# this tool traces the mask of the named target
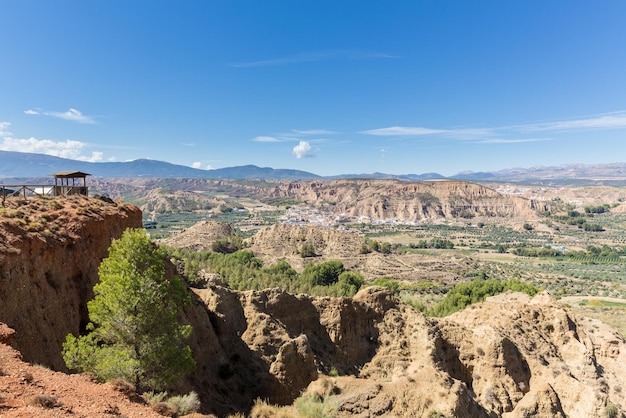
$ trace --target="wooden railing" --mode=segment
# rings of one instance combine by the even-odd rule
[[[0,185],[0,194],[3,203],[7,197],[22,197],[24,198],[40,196],[40,197],[47,196],[61,196],[77,194],[82,195],[88,195],[88,188],[84,186],[66,186],[44,185]]]

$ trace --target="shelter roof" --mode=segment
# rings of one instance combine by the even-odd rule
[[[89,176],[92,174],[82,172],[80,171],[59,171],[61,172],[53,173],[52,175],[57,178],[86,178],[84,177]]]

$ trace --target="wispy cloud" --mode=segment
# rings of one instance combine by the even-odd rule
[[[512,128],[529,131],[554,131],[567,130],[590,129],[619,128],[626,128],[626,111],[621,111],[619,112],[615,112],[570,120],[559,121],[513,126]]]
[[[322,142],[327,140],[322,138],[316,139],[311,139],[310,136],[321,135],[319,136],[336,134],[339,132],[325,129],[313,129],[303,130],[293,129],[288,132],[278,133],[271,135],[263,135],[254,137],[251,141],[269,143],[290,142],[299,142],[305,137],[307,137],[307,141],[312,142]]]
[[[481,128],[448,128],[442,129],[419,126],[414,127],[396,126],[360,131],[361,134],[380,136],[401,137],[439,136],[459,140],[472,140],[478,143],[490,144],[505,143],[523,143],[547,141],[553,140],[553,138],[519,138],[534,132],[552,132],[581,130],[626,128],[626,111],[620,111],[605,114],[586,117],[576,119],[493,127]]]
[[[252,141],[256,142],[273,143],[278,142],[282,142],[284,141],[280,139],[275,137],[269,136],[258,136],[254,138],[253,137]]]
[[[390,127],[361,131],[360,133],[369,135],[384,136],[413,136],[430,135],[443,133],[448,132],[447,130],[424,128],[425,127],[409,127],[394,126]]]
[[[499,144],[520,143],[543,142],[548,141],[552,141],[552,138],[534,138],[516,139],[494,138],[484,139],[475,142],[485,144]]]
[[[200,162],[193,162],[191,166],[192,168],[199,169],[202,167],[202,163]]]
[[[74,108],[71,108],[64,112],[50,111],[44,111],[32,109],[25,110],[24,113],[30,115],[44,115],[75,122],[87,124],[95,124],[96,122],[93,116],[84,115],[82,112]]]
[[[307,141],[300,141],[298,145],[296,145],[293,149],[293,154],[297,159],[306,158],[311,158],[315,156],[312,150],[311,144]]]
[[[295,54],[282,57],[253,61],[237,62],[228,64],[229,66],[237,68],[284,65],[310,62],[314,62],[334,60],[354,60],[377,59],[384,59],[397,58],[399,57],[391,54],[375,52],[348,50],[332,50],[330,51],[308,52]]]

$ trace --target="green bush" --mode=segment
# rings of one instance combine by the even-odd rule
[[[88,334],[77,337],[71,334],[67,335],[62,354],[68,368],[92,373],[103,381],[121,378],[133,383],[140,389],[163,389],[179,376],[191,371],[195,366],[189,346],[183,343],[191,335],[191,326],[178,323],[181,310],[190,303],[190,295],[179,277],[165,278],[164,253],[152,243],[143,229],[127,229],[119,240],[114,240],[109,249],[109,256],[103,260],[99,268],[100,282],[94,286],[95,298],[87,304],[91,322],[87,325]]]
[[[533,296],[538,293],[538,289],[534,285],[527,284],[515,279],[504,281],[493,279],[486,280],[476,279],[468,283],[460,283],[453,287],[446,295],[442,301],[427,311],[430,315],[439,317],[446,316],[463,309],[468,305],[485,300],[487,296],[492,296],[509,290],[523,292]]]
[[[339,279],[340,274],[345,270],[342,262],[337,260],[333,260],[317,264],[311,263],[306,265],[301,275],[301,279],[312,286],[324,285],[327,286],[336,283]]]
[[[397,280],[389,278],[385,278],[381,277],[374,279],[371,283],[371,285],[375,286],[379,286],[387,288],[390,292],[390,293],[395,294],[399,293],[400,287],[400,282]]]

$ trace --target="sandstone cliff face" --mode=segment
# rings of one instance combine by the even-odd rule
[[[17,331],[13,346],[19,350],[26,360],[60,370],[65,369],[61,354],[61,345],[68,333],[76,333],[89,322],[85,303],[93,297],[92,289],[98,278],[98,268],[112,240],[119,237],[127,227],[142,227],[141,212],[132,205],[109,203],[98,199],[75,196],[61,199],[32,199],[27,201],[8,199],[0,223],[0,319]]]
[[[602,416],[609,402],[624,409],[626,402],[621,388],[626,378],[625,345],[623,339],[613,331],[598,324],[574,318],[569,311],[545,294],[532,299],[520,294],[502,295],[445,319],[428,318],[397,300],[380,287],[365,288],[352,299],[297,296],[278,290],[238,293],[216,285],[195,291],[210,317],[211,339],[198,339],[210,345],[214,365],[206,364],[205,384],[209,382],[217,389],[208,397],[225,405],[243,407],[257,397],[281,404],[289,404],[310,384],[309,390],[317,393],[322,381],[330,379],[335,390],[323,396],[331,396],[341,416],[432,416],[438,412],[445,416],[484,417]],[[321,377],[334,367],[343,377]]]
[[[535,201],[513,196],[504,196],[492,189],[481,185],[458,181],[412,182],[411,183],[393,180],[343,180],[327,182],[289,183],[276,185],[269,198],[304,201],[310,205],[320,207],[332,203],[331,211],[357,217],[367,217],[372,220],[394,219],[414,222],[447,219],[483,217],[525,218],[536,216],[536,210],[546,210],[548,203]]]

